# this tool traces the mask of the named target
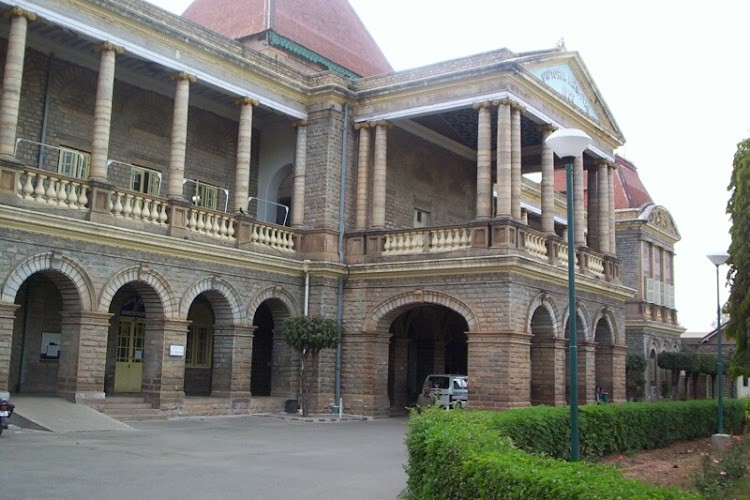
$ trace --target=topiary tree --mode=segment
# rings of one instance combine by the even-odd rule
[[[688,390],[688,385],[689,377],[692,378],[693,386],[693,399],[697,398],[696,393],[697,382],[701,371],[701,357],[698,353],[690,352],[686,352],[687,368],[685,369],[686,373],[685,382],[685,393],[686,397],[689,397]]]
[[[629,353],[626,356],[626,395],[629,400],[642,400],[644,396],[645,382],[644,375],[647,365],[647,360],[643,354]]]
[[[731,288],[725,311],[730,316],[726,328],[726,335],[736,340],[736,350],[731,361],[729,373],[734,377],[741,375],[750,376],[750,206],[750,137],[738,144],[733,163],[733,171],[728,189],[731,193],[727,208],[731,220],[729,258],[727,262],[729,269],[727,278]]]
[[[284,323],[283,332],[287,344],[298,352],[301,364],[301,393],[300,398],[304,416],[309,416],[310,400],[312,389],[313,372],[317,369],[317,362],[319,354],[322,349],[327,349],[336,347],[339,337],[340,329],[335,320],[312,316],[300,316],[289,319]]]

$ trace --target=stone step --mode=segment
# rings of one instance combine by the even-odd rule
[[[154,407],[150,404],[142,400],[136,401],[117,401],[115,402],[105,401],[105,410],[128,409],[132,408],[135,409],[150,409]]]
[[[166,420],[167,416],[165,413],[157,409],[151,408],[119,408],[117,409],[108,409],[102,412],[106,415],[123,422],[147,420]]]

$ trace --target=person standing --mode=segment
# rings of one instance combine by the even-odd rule
[[[429,382],[425,382],[423,385],[423,390],[418,397],[416,406],[417,410],[420,414],[422,410],[435,405],[437,400],[436,396],[432,390],[432,384]]]

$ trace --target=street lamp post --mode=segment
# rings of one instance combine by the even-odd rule
[[[569,356],[571,424],[571,461],[579,461],[578,391],[577,356],[575,289],[575,239],[573,200],[573,182],[572,165],[576,157],[580,156],[590,143],[592,139],[581,130],[572,128],[568,129],[560,129],[549,135],[545,142],[565,164],[566,173],[567,217],[568,255],[568,287],[569,309],[568,321],[569,329]]]
[[[718,252],[707,255],[708,259],[716,266],[716,286],[717,308],[717,371],[718,385],[717,389],[718,393],[718,434],[723,434],[723,371],[722,348],[721,303],[719,293],[720,289],[719,274],[719,267],[727,261],[730,256],[725,252]]]

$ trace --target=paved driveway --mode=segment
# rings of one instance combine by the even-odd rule
[[[134,423],[134,431],[55,433],[12,428],[0,437],[0,496],[4,499],[149,499],[195,499],[239,498],[256,499],[394,499],[405,486],[406,477],[403,468],[407,458],[403,442],[407,422],[405,418],[368,421],[353,421],[318,423],[287,421],[272,417],[244,416]]]

